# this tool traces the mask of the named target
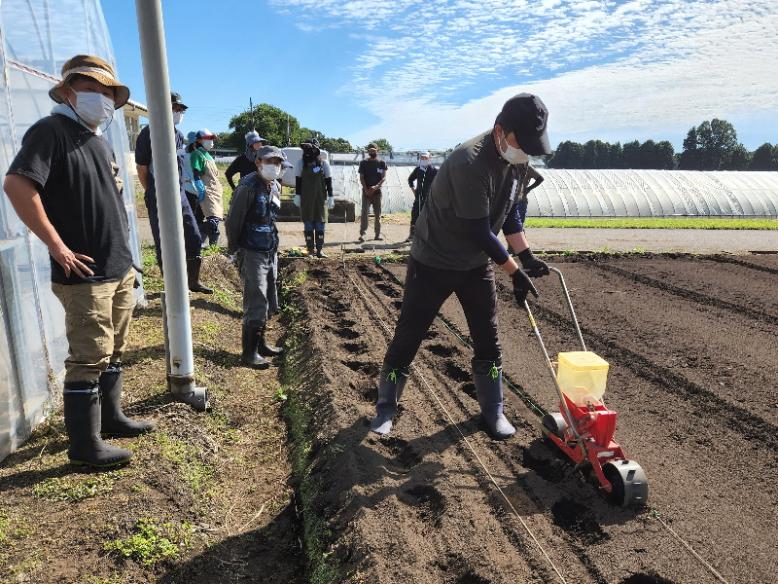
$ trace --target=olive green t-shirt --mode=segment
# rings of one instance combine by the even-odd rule
[[[489,261],[487,254],[481,250],[471,236],[468,220],[489,218],[493,233],[498,234],[511,207],[515,204],[518,193],[519,168],[506,162],[498,153],[491,130],[459,145],[443,163],[431,187],[430,193],[416,224],[411,252],[412,257],[422,264],[441,269],[468,270],[482,266]]]

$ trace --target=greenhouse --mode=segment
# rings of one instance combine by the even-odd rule
[[[45,246],[23,226],[15,214],[6,196],[0,196],[0,348],[0,460],[12,451],[27,437],[34,426],[44,418],[53,398],[58,397],[67,347],[65,336],[63,310],[51,291],[49,257]],[[97,54],[114,64],[111,42],[98,0],[4,0],[0,5],[0,152],[0,175],[4,175],[27,129],[36,121],[50,112],[53,103],[48,96],[48,90],[57,80],[62,64],[76,53]],[[106,134],[121,166],[125,185],[133,184],[127,172],[127,136],[123,116],[116,115]],[[133,191],[128,187],[124,192],[131,230],[131,245],[137,261],[140,257],[137,241]]]

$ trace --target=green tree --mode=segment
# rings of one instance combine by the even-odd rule
[[[619,169],[624,167],[623,164],[623,150],[622,146],[619,141],[614,144],[610,144],[608,157],[609,163],[609,168]]]
[[[393,148],[389,142],[385,138],[377,139],[370,141],[378,147],[379,151],[384,152],[392,152]],[[368,146],[363,147],[366,149]]]
[[[672,170],[675,166],[675,153],[674,148],[669,141],[661,141],[656,144],[655,153],[655,164],[654,168],[666,170]]]
[[[679,159],[678,167],[682,170],[701,170],[701,154],[698,145],[697,129],[693,126],[688,132],[686,137],[683,142],[683,149]]]
[[[749,166],[751,155],[747,149],[743,144],[737,144],[731,151],[727,160],[723,163],[722,168],[726,170],[740,171],[747,170]]]
[[[235,116],[230,120],[229,127],[234,130],[231,140],[231,145],[241,150],[245,147],[244,135],[249,131],[255,130],[271,144],[281,147],[297,143],[294,139],[299,139],[301,129],[297,119],[281,109],[266,103],[262,103],[249,110]]]
[[[701,169],[706,170],[719,170],[732,158],[733,152],[738,145],[736,132],[732,124],[724,120],[714,119],[710,121],[704,121],[697,129],[697,141],[701,154]]]
[[[623,144],[623,168],[632,169],[642,168],[641,161],[640,142],[636,140]]]
[[[329,152],[336,153],[350,153],[355,151],[353,147],[345,138],[332,138],[324,137],[320,142],[321,148]]]
[[[571,141],[563,141],[558,146],[548,163],[549,168],[560,168],[573,169],[582,167],[583,153],[584,147],[579,143]]]
[[[642,143],[639,148],[638,168],[647,169],[652,169],[657,168],[656,143],[652,140],[649,139]]]
[[[764,143],[753,152],[749,166],[749,170],[756,171],[763,171],[778,170],[778,146],[774,146],[769,143]]]

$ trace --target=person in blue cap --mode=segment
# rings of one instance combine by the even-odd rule
[[[234,159],[225,172],[226,179],[233,191],[237,188],[233,178],[235,174],[239,174],[241,179],[257,170],[254,161],[255,152],[268,142],[260,136],[258,132],[252,130],[245,135],[245,151]]]

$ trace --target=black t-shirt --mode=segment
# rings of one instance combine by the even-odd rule
[[[66,245],[74,252],[93,257],[94,263],[89,266],[94,272],[94,276],[85,280],[73,274],[66,279],[63,269],[52,259],[52,282],[64,284],[117,280],[123,277],[132,265],[132,258],[128,242],[129,233],[128,220],[123,200],[116,183],[112,165],[115,161],[114,153],[107,141],[71,119],[61,115],[51,115],[40,120],[31,127],[24,136],[21,149],[8,170],[8,174],[17,174],[32,180],[36,185],[48,218]]]
[[[377,158],[375,159],[365,159],[360,162],[358,173],[364,176],[365,183],[369,188],[379,183],[384,177],[387,169],[387,165],[385,161]]]
[[[152,148],[149,125],[141,130],[136,141],[135,158],[136,165],[149,166],[146,192],[147,196],[155,196],[155,189],[154,172],[152,158]],[[176,127],[175,132],[175,139],[177,156],[179,185],[181,197],[185,197],[183,177],[184,151],[184,146],[185,140],[183,135]]]

